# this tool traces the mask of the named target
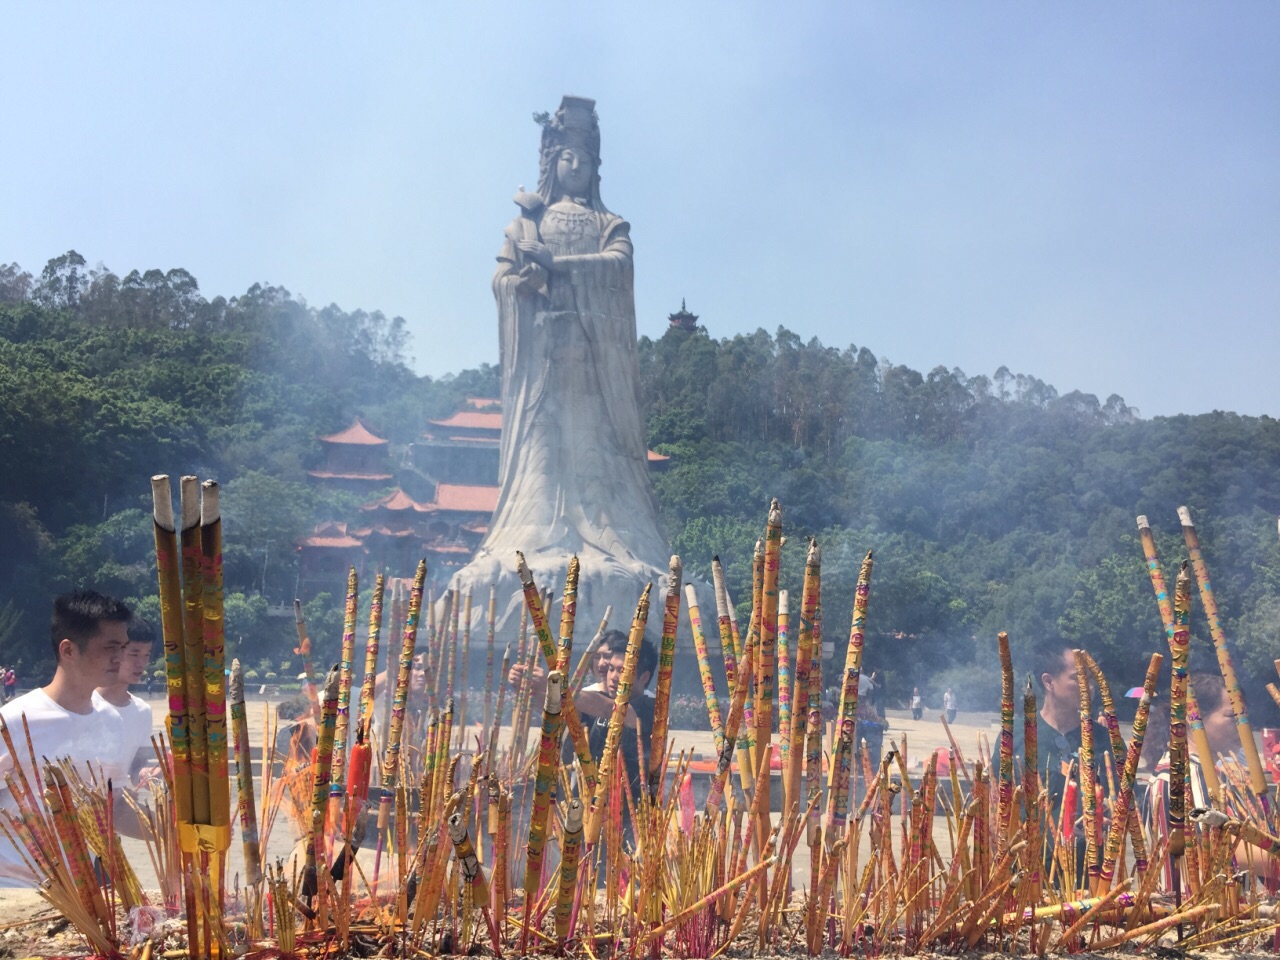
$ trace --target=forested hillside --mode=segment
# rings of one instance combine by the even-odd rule
[[[1280,649],[1280,422],[1225,413],[1143,420],[1119,398],[1059,393],[1037,379],[999,369],[991,378],[938,369],[924,375],[854,347],[834,349],[782,329],[722,339],[678,329],[639,344],[650,445],[674,459],[655,482],[667,530],[688,571],[705,578],[715,552],[727,563],[736,601],[749,603],[748,562],[771,495],[782,500],[785,518],[784,584],[798,591],[805,536],[816,535],[823,549],[825,631],[842,655],[858,562],[869,548],[875,551],[866,665],[889,675],[892,696],[917,683],[935,695],[949,682],[961,693],[961,708],[993,709],[996,702],[995,633],[1008,629],[1017,655],[1050,631],[1092,650],[1121,688],[1140,681],[1146,653],[1164,644],[1133,519],[1148,513],[1168,568],[1184,555],[1175,509],[1185,502],[1196,517],[1225,624],[1249,684],[1255,723],[1276,717],[1262,686]],[[295,543],[317,520],[350,516],[352,500],[315,491],[304,475],[319,453],[314,437],[346,426],[357,413],[399,446],[413,440],[428,417],[444,415],[467,395],[496,393],[493,366],[434,381],[409,369],[402,319],[312,306],[282,288],[255,286],[239,297],[204,299],[193,276],[181,269],[117,275],[68,252],[33,277],[12,264],[0,268],[0,660],[21,662],[30,673],[47,667],[45,616],[53,593],[90,584],[152,608],[154,583],[147,477],[157,472],[217,477],[225,489],[228,642],[265,670],[289,653],[291,625],[268,617],[268,607],[291,601],[296,577]],[[323,595],[308,609],[322,647],[338,643],[333,599]],[[1195,656],[1211,656],[1197,602]],[[860,339],[874,341],[874,318],[859,318]],[[1170,372],[1170,390],[1195,381]]]

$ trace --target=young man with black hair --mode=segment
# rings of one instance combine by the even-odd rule
[[[103,774],[123,784],[128,776],[127,762],[123,757],[124,725],[120,715],[103,700],[94,696],[96,689],[115,680],[128,639],[129,609],[120,601],[86,589],[61,596],[55,600],[50,635],[56,667],[53,679],[45,686],[26,693],[0,708],[0,715],[11,730],[16,747],[23,743],[22,722],[25,714],[36,759],[69,757],[78,767],[86,763],[101,767]],[[0,886],[31,886],[36,881],[9,840],[0,839]],[[39,783],[39,772],[31,769],[31,759],[20,746],[17,759],[0,740],[0,779],[15,768],[15,761],[22,764],[30,784]],[[0,806],[13,810],[16,804],[7,789],[0,789]]]
[[[152,741],[153,714],[150,704],[130,692],[129,687],[143,682],[154,653],[156,633],[149,621],[134,614],[127,624],[127,642],[117,672],[110,682],[99,687],[95,693],[95,701],[100,699],[120,715],[124,728],[123,756],[129,761],[129,771],[131,778],[135,779],[140,768],[154,764],[156,759]]]
[[[600,678],[599,683],[583,689],[574,698],[583,725],[587,732],[592,755],[599,764],[603,754],[614,704],[625,663],[628,635],[618,630],[610,630],[603,635],[593,667]],[[634,798],[638,798],[646,777],[639,764],[639,748],[636,731],[638,722],[647,760],[654,719],[654,697],[647,687],[656,669],[658,657],[656,647],[645,639],[640,646],[620,747]],[[540,716],[540,705],[545,695],[546,670],[536,665],[531,674],[531,692],[536,716]],[[517,687],[524,672],[524,664],[518,664],[509,669],[508,682]],[[573,756],[573,746],[566,736],[564,747],[566,760]]]

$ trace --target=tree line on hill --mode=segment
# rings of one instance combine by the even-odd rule
[[[1031,668],[1029,649],[1049,634],[1090,650],[1121,689],[1140,682],[1146,657],[1165,642],[1136,534],[1135,515],[1149,514],[1170,581],[1184,551],[1175,510],[1186,503],[1195,515],[1226,628],[1258,723],[1279,718],[1263,688],[1280,642],[1280,423],[1227,413],[1143,419],[1119,397],[1063,394],[1036,378],[999,369],[990,378],[939,368],[924,374],[852,346],[836,349],[781,328],[722,338],[676,328],[638,345],[650,446],[673,459],[654,484],[666,529],[691,574],[708,580],[711,556],[724,560],[735,601],[744,612],[750,601],[750,556],[771,496],[783,502],[785,531],[783,582],[799,600],[806,537],[817,537],[823,552],[823,630],[842,659],[858,565],[869,548],[875,553],[865,662],[888,680],[891,703],[919,685],[933,704],[947,685],[959,691],[962,708],[993,710],[999,699],[994,636],[1009,631],[1020,676]],[[255,285],[240,297],[206,299],[185,269],[132,271],[123,278],[71,251],[49,262],[37,278],[11,263],[0,269],[0,491],[0,662],[20,661],[34,674],[48,666],[41,626],[53,593],[90,584],[153,610],[155,585],[146,478],[155,471],[218,478],[224,490],[228,646],[287,661],[293,626],[269,615],[294,597],[298,541],[318,520],[351,518],[357,501],[310,485],[304,473],[320,456],[315,436],[340,429],[359,413],[402,451],[430,418],[448,415],[467,395],[497,395],[497,369],[490,365],[440,379],[416,375],[409,366],[404,320],[372,312],[317,308],[280,287]],[[307,605],[321,661],[338,645],[342,584]],[[1213,667],[1207,630],[1197,599],[1193,612],[1194,662]]]

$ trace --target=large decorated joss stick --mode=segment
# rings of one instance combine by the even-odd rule
[[[165,652],[166,683],[169,703],[168,730],[173,762],[173,776],[177,819],[181,822],[192,822],[191,746],[188,719],[182,590],[177,532],[174,520],[170,481],[167,475],[152,476],[153,520],[156,551],[162,634]]]
[[[407,698],[426,574],[426,560],[419,561],[411,591],[401,647],[391,716],[384,753],[382,772],[382,795],[380,799],[377,828],[378,838],[375,856],[374,876],[372,890],[375,897],[382,849],[397,786],[400,764],[401,741],[403,732]]]
[[[1040,902],[1043,878],[1042,874],[1043,858],[1042,854],[1040,792],[1038,768],[1038,714],[1033,677],[1028,673],[1024,690],[1023,703],[1024,742],[1023,771],[1024,822],[1027,828],[1028,857],[1025,863],[1029,878],[1022,890],[1022,902],[1033,907]],[[953,796],[959,797],[954,767],[952,763]],[[1031,932],[1031,946],[1035,947],[1036,932],[1034,927]]]
[[[717,760],[717,764],[706,801],[705,814],[708,819],[715,817],[722,799],[730,769],[740,726],[743,722],[745,702],[749,685],[744,679],[751,674],[753,650],[749,646],[742,661],[743,681],[735,686],[727,719],[725,723],[724,741]]]
[[[487,923],[495,955],[501,955],[501,936],[490,912],[489,903],[491,892],[466,825],[466,816],[461,812],[455,812],[448,817],[447,823],[448,831],[462,876],[462,880],[472,889],[472,902],[479,907]]]
[[[231,668],[230,691],[230,712],[235,745],[238,808],[246,874],[246,884],[256,886],[263,878],[253,786],[252,760],[247,722],[242,669],[238,659],[234,659]]]
[[[1237,732],[1248,768],[1250,787],[1265,811],[1269,811],[1269,795],[1264,771],[1248,716],[1244,695],[1237,678],[1234,666],[1222,627],[1206,564],[1200,549],[1197,533],[1187,506],[1179,506],[1178,511],[1189,556],[1195,575],[1219,666],[1236,721]]]
[[[758,682],[755,699],[755,726],[756,732],[755,761],[757,768],[768,754],[768,747],[772,739],[772,722],[776,683],[778,586],[780,567],[782,532],[782,513],[778,499],[774,498],[771,502],[767,518],[763,559],[763,578],[759,627],[760,656],[757,671]],[[762,834],[759,841],[763,845],[765,838]]]
[[[1157,603],[1168,642],[1172,644],[1174,629],[1174,614],[1152,532],[1147,517],[1143,515],[1136,518],[1140,539]],[[1188,686],[1188,722],[1191,740],[1200,762],[1200,768],[1210,795],[1214,797],[1218,796],[1220,787],[1212,753],[1192,689]]]
[[[578,866],[583,838],[583,805],[579,799],[575,798],[570,801],[565,820],[564,834],[561,843],[561,856],[555,912],[555,925],[557,950],[562,951],[570,930],[574,897],[578,881]]]
[[[327,675],[322,694],[322,720],[318,729],[316,752],[313,766],[310,832],[309,831],[306,859],[306,883],[313,894],[318,891],[316,870],[318,862],[323,862],[325,854],[326,816],[335,737],[340,677],[340,666],[335,663]]]
[[[669,564],[669,572],[658,661],[654,706],[654,716],[648,762],[648,795],[656,802],[660,792],[666,761],[671,684],[675,655],[682,577],[682,563],[679,556],[672,554]]]
[[[840,754],[832,757],[831,772],[831,789],[836,797],[832,812],[832,822],[838,825],[844,824],[848,814],[853,745],[856,741],[856,720],[869,597],[869,588],[874,565],[873,554],[869,549],[860,567],[855,593],[838,716],[841,739],[838,743]],[[812,645],[814,654],[820,652],[820,637],[816,632]],[[815,627],[819,629],[820,607],[814,606]],[[844,730],[848,727],[850,740],[848,747],[844,746]]]
[[[575,695],[580,691],[589,673],[598,648],[602,641],[612,614],[612,605],[606,607],[600,624],[595,634],[584,650],[566,687],[568,693]]]
[[[486,664],[484,714],[482,720],[483,732],[488,730],[492,713],[494,686],[495,647],[496,603],[496,584],[491,584],[487,609],[486,624],[487,629],[486,644]],[[501,681],[505,683],[505,675]]]
[[[1123,835],[1131,814],[1135,807],[1133,790],[1149,717],[1150,707],[1163,658],[1160,653],[1153,653],[1146,673],[1121,776],[1118,795],[1115,801],[1101,872],[1101,892],[1109,891],[1120,854]]]
[[[364,671],[360,696],[358,719],[360,724],[369,724],[373,717],[376,683],[377,667],[380,650],[380,640],[385,584],[385,575],[379,572],[375,580],[370,611]]]
[[[585,833],[588,846],[593,848],[599,836],[609,786],[612,784],[624,727],[624,723],[632,693],[638,659],[648,617],[652,583],[647,583],[639,600],[633,620],[626,650],[623,667],[614,698],[614,703],[598,773],[598,779],[587,814]],[[564,712],[566,716],[574,712],[572,706]]]
[[[793,746],[783,771],[784,783],[784,804],[788,810],[799,802],[800,785],[804,753],[809,681],[812,659],[813,634],[819,596],[821,552],[816,540],[811,540],[806,555],[799,628],[794,657],[794,681],[790,739]]]
[[[1190,579],[1187,569],[1188,563],[1184,560],[1175,582],[1174,621],[1174,634],[1172,642],[1169,755],[1170,765],[1167,818],[1169,841],[1169,854],[1174,868],[1174,883],[1178,883],[1177,859],[1184,855],[1185,845],[1187,753],[1186,742],[1186,696],[1188,679],[1190,599]]]
[[[1099,689],[1103,713],[1108,732],[1112,758],[1118,763],[1127,753],[1122,735],[1111,689],[1104,673],[1091,655],[1086,651],[1083,657]],[[1135,868],[1140,873],[1145,872],[1147,865],[1147,852],[1145,840],[1136,806],[1130,797],[1127,829],[1132,839]],[[1194,708],[1194,701],[1189,687],[1188,713]]]
[[[556,668],[567,678],[576,622],[577,591],[580,572],[580,564],[577,557],[573,556],[570,560],[567,571],[562,599],[560,631]],[[566,683],[565,691],[569,690]]]
[[[525,928],[521,940],[521,956],[526,954],[527,927],[532,924],[535,902],[539,899],[546,841],[549,830],[549,815],[554,787],[558,774],[562,700],[564,676],[559,670],[553,670],[547,675],[540,744],[537,763],[524,878]]]
[[[465,604],[463,620],[463,641],[461,651],[461,665],[456,671],[459,675],[458,697],[460,701],[458,721],[455,725],[458,731],[458,750],[464,749],[465,743],[467,716],[467,707],[469,699],[468,680],[470,653],[473,592],[469,586],[465,596]]]
[[[455,688],[454,683],[457,671],[458,647],[457,643],[461,598],[459,592],[456,588],[451,591],[452,601],[450,612],[448,635],[446,639],[445,648],[448,657],[447,661],[445,699],[454,698]]]
[[[718,556],[714,556],[712,562],[713,587],[716,604],[717,624],[725,666],[729,695],[731,700],[735,694],[737,675],[737,655],[733,638],[729,603],[723,568]]]
[[[1085,863],[1092,887],[1096,888],[1100,866],[1098,859],[1097,841],[1099,818],[1097,807],[1096,776],[1093,736],[1093,716],[1089,683],[1089,672],[1084,657],[1084,650],[1074,650],[1080,706],[1080,723],[1081,743],[1079,753],[1079,777],[1085,837]]]
[[[340,653],[335,732],[333,748],[332,771],[330,777],[330,795],[336,803],[340,803],[345,781],[346,759],[350,726],[350,698],[352,681],[358,594],[358,581],[356,569],[353,565],[349,570],[344,610],[344,622]]]
[[[206,737],[210,775],[209,794],[211,826],[229,828],[231,821],[229,793],[226,679],[224,638],[222,537],[218,483],[207,479],[201,486],[201,557],[205,701],[206,705]]]
[[[508,685],[506,680],[510,667],[511,647],[509,643],[505,648],[501,664],[501,681],[498,686],[496,709],[492,717],[485,746],[485,771],[497,784],[496,752],[503,711],[506,692]]]
[[[792,691],[791,637],[789,627],[789,592],[785,590],[778,591],[777,667],[778,719],[780,755],[783,770],[787,769],[790,747],[792,706],[791,702]]]
[[[191,744],[192,823],[209,824],[210,803],[205,670],[202,561],[199,489],[198,479],[193,476],[183,476],[180,487],[180,505],[182,521],[180,533],[183,609],[183,627],[189,728]]]
[[[558,651],[549,631],[541,597],[522,552],[517,552],[517,570],[536,637],[549,670],[555,666],[558,658]],[[587,794],[595,796],[599,782],[596,765],[592,756],[586,733],[574,702],[571,696],[565,703],[562,712],[564,725],[568,729],[581,770]],[[598,829],[598,820],[596,833],[589,833],[590,841],[593,845]],[[644,596],[648,596],[649,585]],[[645,608],[647,615],[647,598]]]
[[[1008,844],[1009,825],[1012,817],[1014,776],[1013,768],[1014,681],[1008,632],[1000,631],[997,638],[999,658],[1001,669],[1001,699],[999,744],[998,795],[997,820],[997,856],[1002,855]],[[1087,685],[1087,676],[1084,681]]]
[[[722,751],[724,739],[724,731],[714,679],[710,664],[708,649],[695,589],[692,583],[684,586],[691,629],[708,716],[717,756]]]

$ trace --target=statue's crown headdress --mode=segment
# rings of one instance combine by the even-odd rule
[[[594,99],[565,95],[554,116],[545,113],[535,114],[534,118],[543,126],[542,149],[544,157],[551,151],[571,146],[585,149],[598,165],[600,157],[600,134]]]

